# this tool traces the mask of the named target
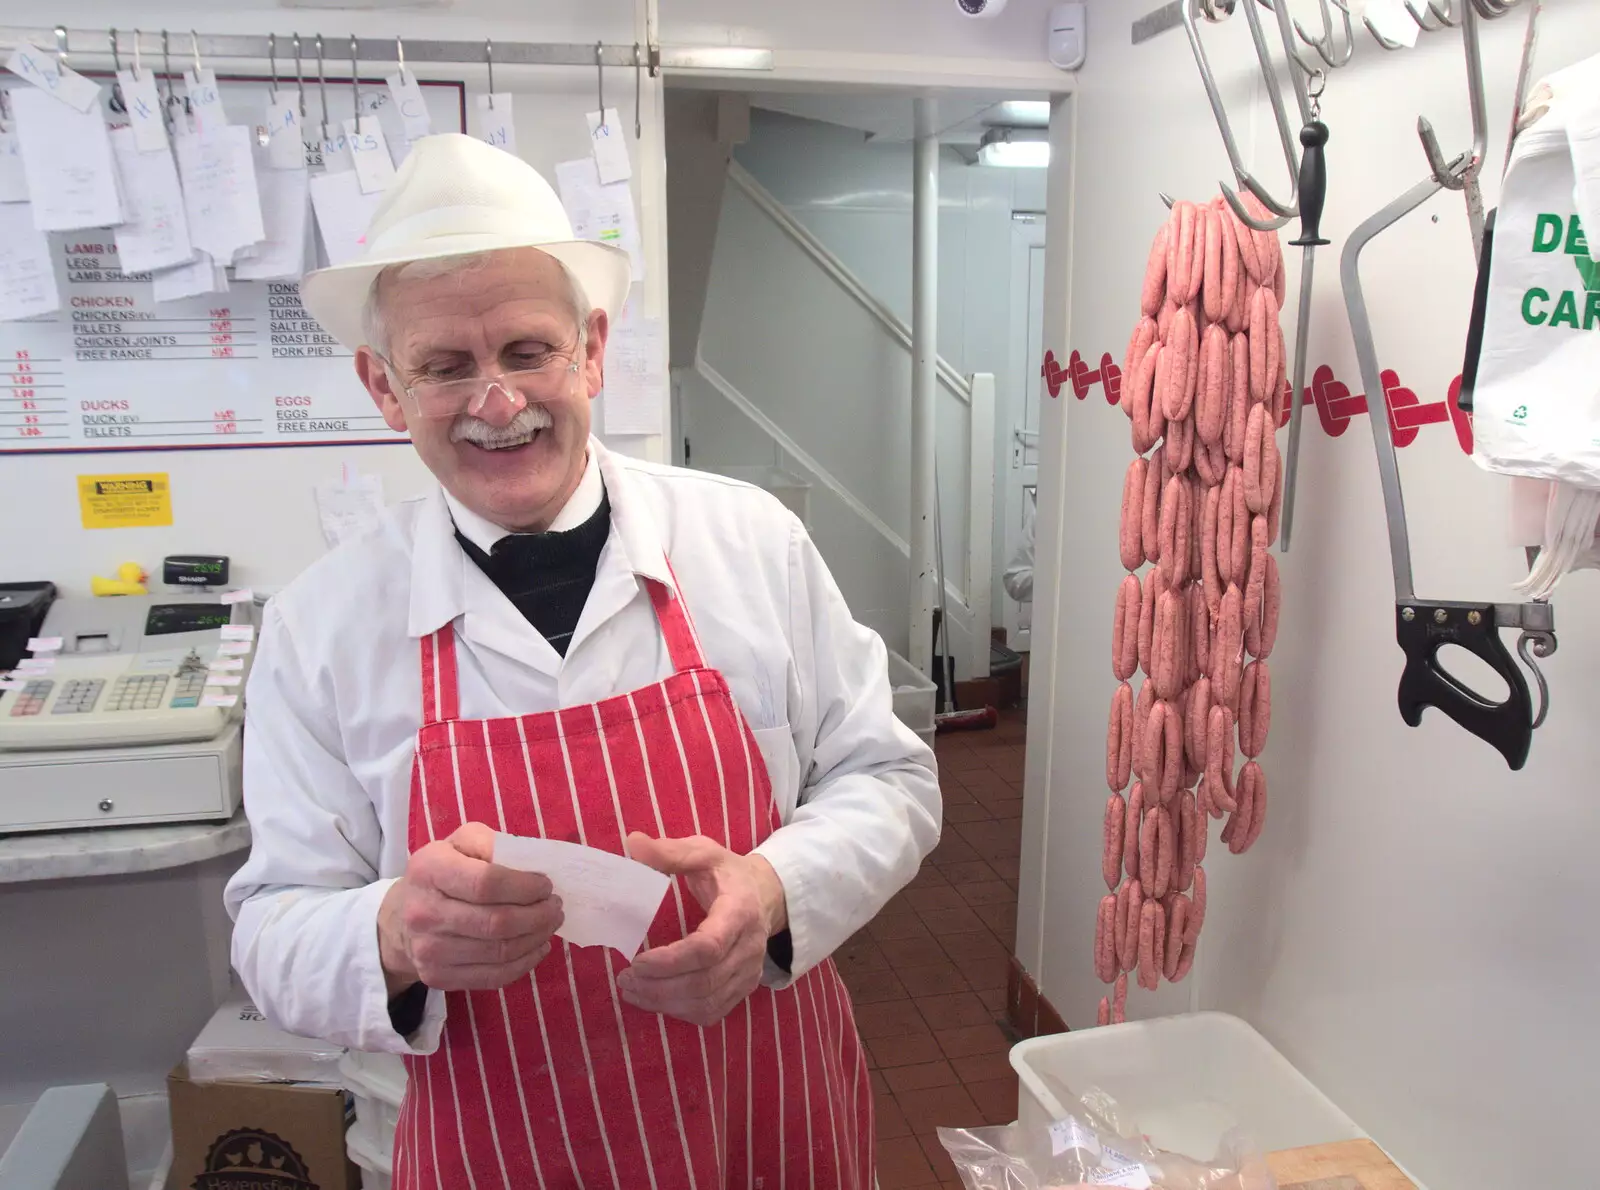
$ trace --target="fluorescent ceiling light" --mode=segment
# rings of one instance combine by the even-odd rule
[[[1050,161],[1050,146],[1048,141],[1043,139],[991,139],[980,147],[978,155],[979,164],[987,166],[1023,168],[1043,168],[1048,166]]]

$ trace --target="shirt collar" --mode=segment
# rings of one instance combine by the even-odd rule
[[[429,634],[466,613],[467,569],[473,565],[455,538],[456,529],[485,551],[508,532],[482,519],[470,529],[467,522],[452,519],[456,509],[475,517],[436,484],[424,499],[414,528],[407,631],[415,638]],[[572,511],[572,528],[592,516],[600,504],[600,493],[610,497],[612,533],[600,564],[605,570],[614,553],[624,571],[674,587],[660,530],[646,493],[640,492],[627,467],[592,437],[584,478],[553,528]],[[580,513],[581,494],[592,485],[593,504]],[[477,537],[481,525],[488,525],[491,536]]]
[[[579,484],[549,527],[549,532],[565,532],[584,524],[598,511],[605,493],[605,489],[594,450],[590,448]],[[486,555],[492,553],[494,545],[514,532],[492,522],[469,508],[448,492],[440,488],[455,528]]]

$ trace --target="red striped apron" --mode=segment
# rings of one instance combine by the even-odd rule
[[[409,1081],[395,1140],[395,1185],[403,1190],[604,1187],[872,1190],[874,1161],[871,1086],[847,993],[830,959],[779,992],[761,987],[719,1024],[707,1029],[634,1008],[620,999],[615,980],[626,961],[605,947],[575,948],[556,938],[552,953],[526,978],[494,991],[450,992],[442,1042],[434,1054],[408,1057]],[[472,820],[519,835],[561,839],[620,853],[630,830],[657,837],[706,836],[746,854],[781,825],[767,770],[722,674],[707,667],[685,608],[669,587],[645,579],[675,672],[660,683],[596,703],[515,718],[460,719],[454,632],[449,625],[422,640],[423,717],[412,775],[408,846],[413,851]],[[647,936],[650,947],[671,943],[695,929],[705,913],[676,880]]]

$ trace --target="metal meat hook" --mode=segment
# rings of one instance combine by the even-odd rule
[[[1480,257],[1484,233],[1484,211],[1479,179],[1487,144],[1487,116],[1476,7],[1477,0],[1468,0],[1462,7],[1462,31],[1466,59],[1468,94],[1473,134],[1472,146],[1468,152],[1448,160],[1444,156],[1433,128],[1425,117],[1418,117],[1417,130],[1434,180],[1443,188],[1464,192],[1475,257]]]
[[[1302,41],[1316,51],[1328,68],[1333,69],[1341,68],[1349,63],[1353,55],[1354,40],[1352,15],[1345,0],[1319,0],[1319,7],[1323,28],[1322,38],[1312,38],[1296,19],[1293,24],[1295,31]],[[1329,9],[1330,5],[1341,13],[1343,50],[1335,49],[1333,23]]]
[[[1251,215],[1233,191],[1224,184],[1223,191],[1235,213],[1259,230],[1274,230],[1283,225],[1296,214],[1299,162],[1272,59],[1253,4],[1246,3],[1245,10],[1279,134],[1293,187],[1287,203],[1277,201],[1244,166],[1216,81],[1199,35],[1195,19],[1195,0],[1185,0],[1179,11],[1231,166],[1237,181],[1280,219],[1265,227]]]

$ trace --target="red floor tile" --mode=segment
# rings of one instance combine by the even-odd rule
[[[970,985],[958,967],[947,960],[925,966],[898,969],[896,973],[905,990],[913,997],[938,995],[952,992],[969,990]]]
[[[983,772],[991,768],[985,755],[965,747],[954,748],[938,752],[939,770],[958,775],[973,772]]]
[[[994,819],[1001,820],[1021,819],[1023,815],[1023,800],[1020,796],[1002,799],[996,799],[988,803],[986,808]]]
[[[930,1134],[938,1127],[970,1127],[981,1118],[981,1113],[965,1087],[953,1084],[936,1088],[899,1093],[896,1098],[906,1119],[916,1134]]]
[[[845,975],[845,981],[854,1002],[859,1005],[869,1005],[890,1001],[906,999],[909,994],[893,972],[889,970],[873,971],[863,971]]]
[[[983,1003],[997,1018],[1004,1015],[1006,1008],[1006,990],[1003,986],[996,989],[987,989],[979,990],[977,994]]]
[[[1000,1125],[1014,1122],[1018,1113],[1018,1080],[1013,1076],[1000,1079],[966,1084],[966,1089],[973,1099],[985,1124]]]
[[[887,1071],[900,1067],[937,1062],[947,1056],[934,1036],[926,1032],[873,1039],[866,1044],[877,1068]]]
[[[958,1081],[953,1069],[945,1059],[887,1069],[883,1073],[889,1085],[897,1097],[913,1092],[958,1085]]]
[[[959,1181],[959,1175],[951,1158],[936,1134],[920,1137],[925,1156],[935,1175],[943,1181],[953,1179]]]
[[[904,1002],[891,1001],[882,1003],[864,1005],[857,1003],[854,1009],[854,1015],[859,1034],[866,1040],[924,1032],[931,1033],[931,1028],[915,1005],[909,1010]]]
[[[959,833],[963,828],[963,824],[950,824],[945,831],[930,857],[932,862],[942,867],[946,864],[966,862],[981,858],[968,841]]]
[[[951,1064],[962,1084],[966,1085],[1016,1077],[1009,1058],[1009,1048],[997,1052],[953,1059]]]
[[[914,912],[892,914],[880,914],[868,927],[868,934],[880,944],[910,938],[931,936],[921,917]]]
[[[991,1023],[994,1019],[994,1014],[977,995],[969,992],[920,997],[914,1000],[915,1007],[932,1030],[955,1028]]]
[[[988,808],[976,802],[957,803],[946,800],[943,809],[943,814],[945,822],[956,824],[966,822],[987,820],[994,817]]]
[[[979,916],[969,907],[963,905],[956,908],[943,909],[931,913],[922,919],[931,936],[942,939],[953,934],[979,932],[989,933],[989,928]]]
[[[949,961],[949,955],[933,936],[925,936],[881,943],[881,952],[890,966],[898,970],[903,968],[928,966]]]
[[[970,988],[974,991],[989,991],[1005,989],[1008,974],[1005,962],[989,958],[980,957],[956,960],[955,964]]]
[[[985,924],[1003,941],[1014,940],[1016,931],[1017,906],[1014,902],[977,907],[973,910]]]
[[[943,887],[948,886],[949,882],[939,869],[935,865],[928,864],[923,866],[907,887],[908,891],[931,887]]]
[[[989,861],[991,866],[999,878],[1015,884],[1020,879],[1020,862],[1018,858],[1011,858]]]
[[[876,1134],[880,1145],[886,1140],[911,1135],[911,1128],[895,1099],[890,1095],[877,1098],[875,1105],[875,1118]]]
[[[904,895],[915,910],[926,919],[930,914],[949,909],[961,908],[968,903],[963,898],[963,893],[946,883],[942,882],[937,886],[910,889]]]
[[[909,1190],[927,1185],[935,1179],[918,1139],[909,1136],[882,1141],[877,1148],[877,1174],[879,1190]]]
[[[874,1070],[870,1072],[870,1083],[876,1097],[880,1100],[885,1097],[891,1096],[892,1092],[882,1072]]]
[[[981,959],[994,963],[1002,972],[1002,987],[1005,968],[1010,956],[1010,950],[985,928],[982,932],[949,934],[938,939],[939,944],[950,959],[958,963],[965,959]]]
[[[978,860],[965,863],[957,863],[944,866],[941,870],[948,883],[952,886],[959,888],[967,884],[995,880],[1000,878],[994,868],[984,861]]]
[[[935,1039],[946,1057],[955,1059],[1002,1053],[1006,1052],[1010,1046],[1009,1040],[996,1024],[990,1023],[935,1031]]]
[[[1007,884],[999,880],[965,884],[954,890],[970,907],[1017,902],[1017,894]]]

